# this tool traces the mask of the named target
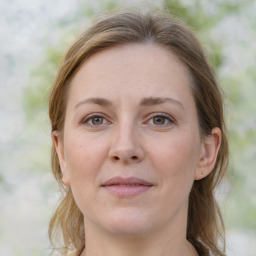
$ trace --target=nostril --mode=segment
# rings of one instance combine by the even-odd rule
[[[111,156],[111,158],[112,160],[117,162],[121,160],[122,161],[126,162],[128,161],[129,163],[129,159],[131,161],[136,161],[140,158],[136,155],[122,154],[115,154]]]

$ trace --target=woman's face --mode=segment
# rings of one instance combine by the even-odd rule
[[[205,145],[200,138],[195,104],[191,91],[191,81],[188,71],[170,51],[155,45],[141,45],[137,44],[114,47],[95,54],[86,61],[71,82],[66,111],[63,140],[54,132],[53,137],[58,153],[63,176],[63,183],[71,187],[76,202],[84,216],[86,231],[91,227],[116,234],[145,234],[165,228],[172,227],[180,228],[186,224],[188,200],[193,181],[202,175],[206,152]]]

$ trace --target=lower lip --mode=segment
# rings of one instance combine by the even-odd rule
[[[107,191],[114,195],[121,197],[130,197],[135,196],[139,194],[143,193],[149,190],[153,186],[145,186],[141,185],[135,186],[128,186],[116,185],[113,185],[109,186],[103,186]]]

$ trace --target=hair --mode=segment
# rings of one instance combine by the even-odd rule
[[[211,173],[203,179],[194,181],[189,197],[186,239],[193,244],[200,255],[225,256],[225,229],[220,210],[214,195],[216,187],[223,178],[228,166],[228,145],[224,117],[222,92],[216,80],[215,74],[199,42],[192,32],[179,20],[175,18],[166,11],[158,10],[152,10],[143,13],[139,11],[129,11],[115,13],[102,18],[85,31],[74,43],[68,51],[59,70],[50,95],[49,104],[49,113],[52,131],[62,132],[64,128],[65,113],[70,82],[83,63],[92,55],[105,49],[126,44],[151,44],[162,47],[172,52],[189,70],[192,80],[191,90],[195,101],[198,118],[199,128],[201,137],[209,135],[214,127],[220,127],[222,134],[222,139],[216,163]],[[61,189],[61,201],[52,218],[49,227],[49,235],[52,245],[64,255],[70,250],[82,251],[85,246],[85,235],[83,217],[74,200],[70,187],[66,187],[61,183],[62,175],[57,154],[54,146],[52,146],[51,160],[53,173]]]

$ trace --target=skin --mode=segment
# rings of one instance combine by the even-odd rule
[[[202,139],[199,134],[198,119],[194,100],[192,95],[190,74],[181,62],[168,50],[152,44],[144,45],[137,44],[114,47],[93,55],[85,62],[72,80],[68,98],[63,135],[63,139],[58,131],[53,132],[53,139],[59,158],[64,184],[71,187],[75,200],[84,217],[86,237],[86,248],[82,254],[88,256],[101,256],[105,255],[120,256],[138,255],[171,256],[197,255],[196,251],[186,239],[186,225],[189,193],[195,179],[201,179],[208,175],[214,167],[221,139],[221,132],[219,128],[213,128],[211,136]],[[148,191],[131,197],[122,197],[111,194],[101,186],[105,181],[116,176],[127,177],[134,176],[154,184]]]

